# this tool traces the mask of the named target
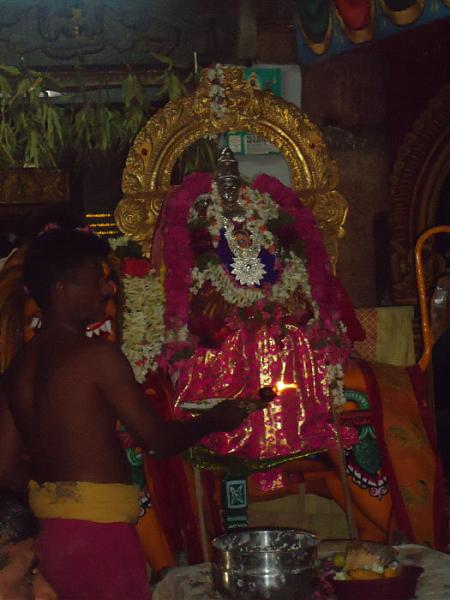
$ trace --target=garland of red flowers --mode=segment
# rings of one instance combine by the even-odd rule
[[[325,327],[330,326],[332,320],[340,320],[340,315],[336,312],[337,308],[334,304],[330,286],[333,280],[329,256],[324,246],[321,233],[317,225],[312,211],[301,203],[296,193],[291,189],[287,187],[274,177],[263,174],[255,178],[251,187],[263,193],[267,193],[279,205],[280,209],[292,217],[297,235],[303,242],[305,246],[306,262],[313,298],[320,308],[320,315]]]
[[[191,270],[194,265],[194,258],[191,248],[189,228],[187,227],[189,211],[198,196],[208,193],[211,188],[211,176],[206,173],[195,173],[184,178],[183,185],[168,197],[166,212],[166,223],[164,233],[165,244],[164,249],[164,260],[167,272],[165,279],[166,303],[165,318],[167,329],[170,331],[183,326],[187,323],[190,292],[189,292],[192,281]]]
[[[278,205],[281,211],[290,217],[292,224],[275,232],[281,243],[302,240],[312,299],[319,309],[319,319],[312,323],[308,329],[312,341],[326,342],[328,359],[339,364],[348,355],[350,347],[341,318],[339,290],[332,274],[330,261],[322,240],[322,236],[311,210],[301,204],[296,193],[273,177],[266,175],[259,175],[252,184],[252,188],[262,193],[268,194]],[[187,329],[192,281],[192,270],[195,265],[195,258],[192,248],[188,224],[190,211],[198,197],[211,192],[212,178],[208,173],[195,173],[185,178],[183,184],[169,196],[166,208],[166,222],[163,234],[165,241],[163,255],[167,271],[164,282],[166,303],[165,307],[166,343],[165,350],[160,361],[160,366],[167,366],[168,362],[173,362],[173,357],[190,348]]]

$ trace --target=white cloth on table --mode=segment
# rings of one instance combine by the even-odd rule
[[[421,576],[418,583],[415,600],[450,600],[450,555],[439,552],[426,547],[414,544],[409,544],[397,547],[400,561],[405,563],[421,565],[425,570]],[[221,600],[223,597],[215,591],[212,583],[211,568],[210,562],[197,565],[172,569],[167,575],[156,587],[153,594],[153,600]]]
[[[152,596],[152,600],[221,600],[222,596],[214,590],[212,579],[210,563],[204,563],[193,566],[182,567],[171,569],[161,582],[156,587]]]

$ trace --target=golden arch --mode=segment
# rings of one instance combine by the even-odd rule
[[[191,144],[202,137],[232,131],[248,131],[264,137],[282,153],[289,166],[293,187],[298,191],[303,202],[311,208],[323,232],[327,248],[335,265],[337,254],[337,240],[345,234],[343,228],[348,208],[347,202],[336,190],[338,175],[335,163],[330,159],[321,132],[298,107],[268,92],[256,90],[243,77],[243,70],[239,67],[223,67],[224,76],[223,89],[225,112],[219,117],[212,112],[211,84],[207,69],[203,71],[199,86],[193,94],[168,103],[149,120],[137,136],[128,156],[122,179],[122,189],[124,197],[117,206],[115,213],[116,222],[121,231],[148,248],[156,221],[166,194],[170,187],[171,175],[176,161]]]

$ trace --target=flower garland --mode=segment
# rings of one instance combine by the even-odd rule
[[[274,237],[271,231],[266,226],[267,222],[278,217],[278,207],[268,194],[263,193],[246,186],[241,188],[239,202],[242,207],[247,230],[251,233],[254,240],[262,246],[274,252]],[[225,220],[222,211],[221,200],[217,183],[213,180],[210,193],[200,196],[195,204],[191,209],[189,215],[189,224],[194,227],[201,219],[197,205],[206,206],[206,219],[209,232],[212,238],[213,246],[217,248],[220,240],[220,233],[224,226]]]
[[[197,267],[193,267],[192,274],[193,283],[190,290],[193,294],[197,294],[206,281],[210,281],[213,286],[229,304],[242,308],[251,306],[257,302],[265,299],[270,295],[270,302],[283,302],[290,298],[297,288],[301,287],[306,298],[312,304],[308,275],[305,265],[295,254],[291,253],[285,264],[280,281],[270,286],[270,292],[267,288],[243,287],[238,287],[227,274],[222,266],[210,263],[202,271]]]
[[[218,191],[209,174],[196,173],[185,178],[183,185],[172,193],[167,201],[163,234],[165,241],[163,256],[166,269],[164,287],[144,259],[125,259],[123,263],[125,298],[122,348],[132,365],[138,380],[142,382],[148,371],[160,366],[170,370],[178,368],[183,360],[188,360],[197,343],[190,340],[188,323],[191,295],[196,295],[207,281],[237,310],[227,320],[226,329],[246,326],[245,312],[250,310],[267,316],[255,321],[270,324],[273,330],[281,331],[286,312],[280,308],[298,289],[311,310],[304,328],[315,352],[317,362],[325,367],[330,394],[334,403],[340,404],[344,401],[342,364],[349,354],[350,345],[336,300],[330,262],[311,211],[301,205],[295,193],[273,177],[259,176],[250,187],[242,188],[240,202],[245,212],[245,226],[270,255],[278,244],[277,257],[278,281],[258,286],[239,286],[215,254],[220,243],[223,220]],[[115,241],[119,253],[125,241]]]
[[[283,303],[299,288],[312,309],[312,315],[306,324],[307,334],[315,351],[317,361],[326,368],[330,394],[335,404],[343,403],[342,365],[352,348],[333,292],[335,286],[328,255],[324,247],[321,235],[311,211],[300,203],[295,193],[274,178],[264,175],[257,177],[251,188],[244,188],[240,201],[245,210],[246,228],[258,237],[262,247],[273,251],[274,240],[278,239],[283,266],[279,281],[261,288],[238,286],[212,251],[208,251],[208,246],[218,247],[223,220],[217,189],[207,174],[192,174],[170,199],[165,235],[166,243],[164,254],[167,271],[165,283],[166,301],[166,324],[172,337],[177,340],[175,349],[167,345],[165,349],[166,358],[178,351],[189,349],[187,326],[190,294],[196,294],[208,280],[230,305],[247,309],[262,302]],[[195,256],[191,246],[198,247],[200,255]],[[196,264],[196,258],[203,261],[202,265]],[[187,225],[192,229],[191,237]],[[232,321],[237,322],[234,314]]]
[[[270,296],[271,302],[282,302],[288,299],[299,286],[308,300],[312,305],[308,275],[304,262],[294,252],[290,251],[286,255],[280,281],[265,289],[245,286],[237,286],[235,281],[217,261],[214,255],[210,255],[210,260],[201,267],[194,266],[192,270],[192,285],[190,289],[191,293],[196,294],[201,289],[205,282],[209,281],[228,303],[242,308],[247,307]],[[268,195],[245,185],[240,192],[239,202],[243,210],[243,216],[246,230],[250,233],[255,244],[267,249],[270,254],[275,254],[275,235],[266,224],[279,218],[279,207]],[[223,215],[220,196],[217,183],[213,180],[210,193],[202,195],[198,198],[189,213],[189,224],[191,228],[197,229],[205,219],[214,249],[218,247],[226,220]]]
[[[164,292],[162,284],[151,267],[148,260],[140,257],[132,258],[124,256],[121,261],[121,268],[124,293],[124,300],[122,326],[122,350],[132,366],[136,380],[141,384],[145,379],[146,375],[157,367],[157,358],[161,353],[165,339],[164,306]],[[125,236],[110,240],[110,245],[118,256],[130,253],[135,253],[129,239]]]
[[[335,302],[334,289],[335,285],[329,257],[322,240],[322,235],[317,225],[312,211],[300,203],[297,194],[291,189],[285,186],[274,177],[266,175],[259,175],[252,183],[253,188],[268,194],[275,199],[281,210],[290,216],[294,223],[293,228],[304,244],[306,262],[311,289],[313,299],[320,308],[320,317],[325,327],[334,330],[333,322],[339,321],[342,316],[338,307]]]
[[[192,277],[191,273],[194,266],[194,259],[191,247],[189,230],[187,226],[189,211],[195,200],[200,196],[207,193],[211,187],[211,176],[206,173],[195,173],[185,178],[182,186],[168,197],[166,208],[166,221],[164,229],[164,236],[165,242],[163,254],[166,271],[164,285],[166,301],[165,310],[165,321],[167,330],[171,332],[186,325],[188,318],[190,288],[192,284]]]
[[[221,64],[216,64],[207,70],[207,78],[209,82],[208,94],[211,99],[210,106],[210,111],[213,118],[223,119],[227,109],[226,104],[226,100],[224,87],[225,75]]]

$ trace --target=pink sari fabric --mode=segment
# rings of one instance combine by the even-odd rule
[[[204,438],[201,443],[219,454],[233,454],[254,459],[267,459],[303,452],[307,454],[317,450],[336,448],[336,431],[330,416],[330,403],[325,366],[319,366],[314,350],[300,328],[294,325],[287,325],[287,334],[275,337],[266,327],[252,333],[243,329],[231,333],[219,349],[207,349],[200,346],[181,371],[176,388],[175,415],[181,419],[187,413],[178,406],[184,402],[199,402],[210,397],[258,397],[258,389],[263,386],[272,386],[279,381],[296,384],[297,389],[287,389],[266,408],[252,413],[239,428],[229,433],[215,433]],[[353,445],[358,441],[355,429],[342,427],[340,431],[344,445]]]
[[[41,571],[59,594],[59,600],[150,600],[151,596],[146,571],[145,559],[133,525],[124,523],[115,523],[107,524],[81,520],[67,519],[47,519],[42,521],[41,531],[38,540],[38,553]]]

